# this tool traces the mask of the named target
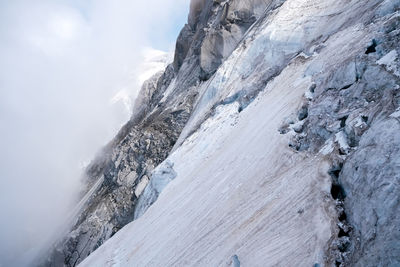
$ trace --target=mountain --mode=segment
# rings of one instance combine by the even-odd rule
[[[144,83],[137,99],[132,117],[87,169],[87,191],[70,231],[56,246],[44,265],[53,266],[144,266],[334,266],[398,266],[400,262],[400,60],[400,0],[192,0],[188,21],[178,37],[173,63]]]

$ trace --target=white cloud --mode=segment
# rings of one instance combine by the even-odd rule
[[[155,46],[159,49],[170,50],[177,35],[177,25],[183,25],[189,4],[187,0],[151,0],[143,1],[121,0],[79,0],[72,1],[28,0],[0,1],[0,145],[1,149],[0,164],[0,247],[0,263],[8,265],[29,248],[41,246],[45,236],[55,230],[64,220],[74,195],[78,190],[82,164],[92,158],[97,150],[108,141],[128,118],[127,105],[139,88],[140,72],[148,71],[142,63],[146,56],[142,52],[145,47]],[[153,62],[147,68],[159,68],[165,63]],[[120,99],[110,106],[112,97]],[[153,51],[153,57],[159,53]]]

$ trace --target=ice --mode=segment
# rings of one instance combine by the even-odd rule
[[[243,266],[301,266],[313,266],[317,263],[323,263],[328,242],[335,233],[337,217],[334,209],[335,203],[329,198],[332,181],[328,174],[330,166],[324,157],[311,157],[293,150],[288,146],[290,136],[281,134],[277,131],[285,120],[298,112],[306,99],[311,100],[315,96],[303,93],[310,89],[311,77],[319,74],[324,70],[340,66],[351,73],[345,78],[351,82],[356,79],[354,61],[343,62],[343,57],[355,58],[351,49],[370,38],[359,24],[344,27],[346,21],[353,22],[375,5],[373,2],[355,1],[350,5],[348,1],[318,0],[287,0],[280,8],[272,12],[272,18],[267,19],[249,31],[245,39],[210,79],[201,85],[200,96],[191,117],[168,159],[155,169],[147,186],[139,200],[139,208],[134,221],[123,228],[85,260],[80,266],[109,266],[108,262],[119,262],[123,266],[230,266],[234,254]],[[345,154],[350,152],[346,134],[343,130],[328,140],[320,151],[321,155],[328,155],[338,146]],[[223,101],[246,90],[260,91],[256,98],[240,113],[238,101]],[[301,53],[314,46],[317,41],[323,43],[311,57]],[[390,66],[396,57],[393,53],[381,60],[379,64]],[[295,126],[299,132],[304,121]],[[269,82],[259,84],[260,80]]]
[[[277,131],[283,119],[296,112],[296,107],[301,103],[304,92],[310,87],[309,79],[301,79],[301,73],[305,72],[305,67],[292,66],[284,70],[281,75],[272,81],[256,100],[239,114],[237,102],[217,107],[214,115],[208,118],[201,127],[167,158],[177,175],[175,179],[164,179],[170,183],[160,194],[157,201],[139,218],[121,230],[81,264],[83,266],[107,266],[106,263],[114,260],[124,266],[186,266],[190,265],[215,266],[227,266],[232,260],[232,255],[236,255],[243,266],[258,266],[262,263],[310,266],[316,262],[322,262],[325,244],[331,236],[332,224],[323,199],[330,189],[330,179],[327,173],[329,166],[322,160],[315,158],[306,158],[293,152],[287,145],[288,139]],[[156,190],[151,190],[147,187],[144,194],[150,196],[166,185],[153,177],[151,182]],[[121,247],[128,249],[124,252],[114,252]],[[301,216],[296,212],[301,209],[305,209]],[[156,173],[163,175],[161,169],[157,168]]]
[[[338,144],[340,148],[343,152],[347,154],[348,153],[350,148],[347,141],[346,133],[343,131],[341,131],[335,135],[335,140]]]
[[[398,55],[396,50],[392,50],[387,54],[377,61],[377,64],[385,66],[388,71],[393,72],[396,76],[400,77],[400,72],[397,66],[396,60],[397,62],[398,60]]]

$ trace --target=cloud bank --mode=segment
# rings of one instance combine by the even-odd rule
[[[160,50],[173,49],[174,41],[180,28],[184,24],[189,7],[189,0],[149,0],[143,1],[115,0],[20,0],[6,1],[0,0],[0,175],[0,266],[14,266],[27,264],[18,260],[29,257],[34,248],[42,247],[44,240],[62,224],[79,190],[79,182],[83,165],[109,140],[129,117],[129,98],[139,90],[138,84],[143,78],[143,61],[146,57],[145,47],[153,47]]]

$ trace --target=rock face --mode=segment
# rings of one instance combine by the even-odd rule
[[[198,0],[192,2],[188,21],[178,37],[174,62],[143,85],[131,119],[87,170],[89,192],[70,231],[56,246],[44,265],[74,266],[81,262],[83,266],[110,266],[114,264],[125,266],[255,266],[293,265],[308,266],[396,266],[400,264],[400,107],[400,0],[362,0]]]

